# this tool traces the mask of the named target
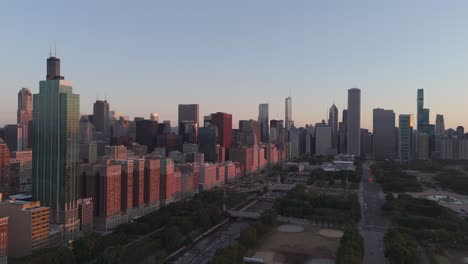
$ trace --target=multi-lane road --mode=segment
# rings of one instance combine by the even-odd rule
[[[364,256],[364,264],[387,263],[384,253],[384,237],[386,230],[390,227],[390,223],[383,213],[382,208],[385,202],[385,197],[380,185],[376,183],[370,170],[369,167],[372,163],[368,162],[363,165],[363,173],[360,188],[360,192],[361,212],[362,216],[360,226],[361,233],[364,239],[364,247],[365,251]]]

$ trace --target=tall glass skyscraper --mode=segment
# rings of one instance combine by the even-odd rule
[[[293,124],[292,117],[292,99],[290,95],[289,97],[285,98],[285,125],[286,131],[290,131],[289,130]]]
[[[399,150],[399,155],[398,155],[400,160],[405,161],[411,160],[412,156],[412,143],[413,119],[413,115],[409,114],[400,114],[399,117],[399,145],[398,152]]]
[[[361,90],[357,88],[352,88],[348,90],[348,103],[347,126],[347,153],[357,156],[360,156],[361,153],[360,148],[360,129],[361,129],[360,125],[361,117],[360,113],[361,107]]]
[[[429,125],[429,109],[425,108],[424,107],[424,89],[418,89],[417,92],[417,130],[422,133],[424,129],[425,130],[424,126]]]
[[[33,185],[32,194],[34,200],[41,201],[42,205],[50,207],[51,217],[51,223],[67,223],[67,228],[74,224],[69,221],[70,211],[78,197],[79,149],[79,95],[72,93],[72,83],[60,76],[60,59],[51,56],[47,61],[47,80],[40,81],[39,94],[34,94],[33,101]]]
[[[259,111],[258,122],[260,122],[261,126],[261,142],[265,143],[269,142],[269,105],[266,103],[262,104],[259,104]]]
[[[337,108],[334,103],[330,108],[329,111],[328,126],[330,126],[332,135],[331,134],[332,140],[332,148],[336,150],[337,150],[338,146],[338,108]]]

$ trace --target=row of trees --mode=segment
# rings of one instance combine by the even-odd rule
[[[461,246],[468,246],[468,224],[453,211],[440,205],[436,202],[431,200],[414,198],[409,195],[401,194],[395,199],[392,194],[388,194],[386,203],[383,208],[389,215],[395,228],[388,231],[385,237],[385,255],[394,263],[414,263],[418,255],[416,250],[418,243],[430,250],[457,248]]]
[[[342,238],[341,237],[340,245],[338,249],[337,257],[336,262],[338,264],[359,264],[363,263],[364,249],[364,242],[363,238],[359,232],[354,226],[351,226],[346,229]]]
[[[74,242],[72,251],[65,247],[57,249],[46,250],[27,258],[16,260],[16,263],[54,263],[54,259],[58,259],[56,263],[87,263],[94,259],[99,263],[126,263],[141,260],[150,255],[159,254],[163,257],[185,244],[189,244],[196,235],[214,226],[227,217],[222,211],[222,204],[226,203],[229,208],[236,205],[246,199],[246,194],[235,192],[228,192],[225,198],[223,191],[207,191],[196,195],[190,200],[177,202],[164,207],[157,211],[142,217],[131,223],[121,225],[110,234],[103,236],[97,233],[92,233],[79,239]],[[144,239],[136,240],[147,234],[153,234]],[[41,262],[42,259],[49,259],[51,262]],[[131,241],[135,242],[129,245]]]
[[[421,186],[416,177],[416,176],[403,172],[399,163],[392,161],[380,161],[375,163],[371,167],[373,174],[385,192],[395,192],[399,193],[408,192],[417,192],[422,190]]]
[[[450,189],[456,192],[461,194],[468,195],[468,176],[465,174],[457,170],[449,170],[436,175],[434,178],[442,187]]]

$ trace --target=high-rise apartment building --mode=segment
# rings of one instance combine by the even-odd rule
[[[329,111],[328,126],[330,126],[331,127],[332,147],[333,148],[337,150],[338,148],[338,108],[337,108],[334,103],[330,108]]]
[[[358,156],[361,154],[360,147],[360,132],[361,126],[360,128],[361,114],[361,90],[357,88],[352,88],[348,90],[348,103],[347,126],[347,153]]]
[[[0,264],[7,264],[8,262],[8,223],[9,217],[7,216],[2,216],[4,217],[0,217]]]
[[[100,166],[99,175],[99,189],[98,218],[106,218],[120,214],[121,208],[121,176],[122,172],[121,169],[121,165],[116,163],[111,163],[111,160],[107,160]]]
[[[69,212],[75,209],[73,205],[78,197],[79,149],[79,95],[73,94],[71,82],[65,80],[60,74],[60,59],[51,56],[47,61],[47,76],[45,81],[40,81],[39,93],[34,95],[33,106],[33,183],[32,196],[35,201],[40,201],[45,206],[50,207],[52,223],[67,223],[66,227],[71,229],[67,231],[79,229],[79,221],[77,216],[73,216]]]
[[[445,129],[444,116],[440,114],[437,114],[436,117],[435,129],[435,133],[437,136],[446,134],[445,133]]]
[[[411,160],[412,158],[412,140],[413,128],[414,124],[413,115],[409,114],[400,114],[399,117],[399,149],[398,147],[399,153],[399,160],[406,161]]]
[[[94,103],[93,108],[93,123],[95,127],[95,131],[100,134],[100,138],[97,139],[102,140],[108,144],[110,139],[110,123],[109,108],[109,104],[106,100],[102,101],[103,100],[98,100]]]
[[[373,110],[373,152],[376,160],[395,159],[395,113],[391,110],[387,110],[378,108]]]
[[[9,195],[10,193],[10,151],[6,143],[0,138],[0,192],[4,194],[5,195]]]
[[[145,160],[144,181],[144,202],[149,205],[158,204],[160,196],[160,160],[155,158],[148,158]]]
[[[262,104],[259,104],[259,111],[258,122],[260,122],[261,128],[261,142],[265,143],[269,142],[269,105],[266,103]]]
[[[290,95],[289,97],[285,98],[285,125],[286,131],[290,131],[289,130],[293,124],[292,113],[292,99]]]

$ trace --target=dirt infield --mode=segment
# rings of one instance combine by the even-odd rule
[[[303,232],[305,228],[299,225],[280,225],[277,230],[281,232],[290,233],[296,233]]]
[[[331,229],[321,229],[320,231],[319,229],[319,234],[325,237],[332,238],[338,238],[340,239],[343,235],[343,231],[339,230]]]

